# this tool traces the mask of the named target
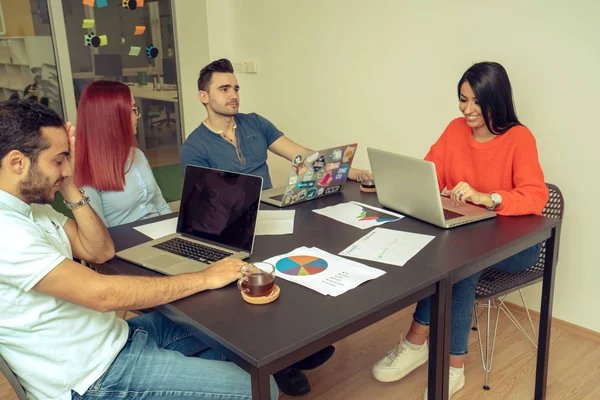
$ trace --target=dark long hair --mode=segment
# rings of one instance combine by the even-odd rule
[[[120,82],[99,80],[88,84],[81,96],[78,108],[77,127],[77,141],[75,163],[74,181],[77,186],[87,185],[103,191],[122,191],[124,186],[124,177],[126,172],[126,163],[131,153],[131,148],[135,145],[134,134],[131,119],[132,110],[131,101],[131,93],[128,86]]]
[[[479,103],[484,120],[487,127],[490,132],[497,135],[504,133],[514,126],[518,125],[522,125],[517,118],[513,102],[511,85],[506,71],[503,66],[495,62],[481,62],[473,65],[464,73],[459,82],[457,90],[459,99],[460,99],[460,90],[463,83],[468,82],[472,89]]]

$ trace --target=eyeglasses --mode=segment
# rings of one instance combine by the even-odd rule
[[[140,109],[138,105],[133,105],[132,107],[132,111],[136,117],[138,117],[142,114],[141,113]]]

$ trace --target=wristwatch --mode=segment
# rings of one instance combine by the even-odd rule
[[[86,192],[82,189],[79,189],[80,194],[81,193],[82,197],[81,199],[75,202],[68,202],[64,199],[63,201],[68,210],[75,210],[80,208],[84,206],[90,202],[90,199]]]
[[[498,208],[502,201],[502,197],[497,193],[493,193],[489,196],[491,196],[491,199],[494,204],[492,207],[488,207],[487,206],[488,210],[493,211]]]

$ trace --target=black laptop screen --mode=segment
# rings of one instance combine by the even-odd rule
[[[262,187],[262,178],[260,177],[198,167],[187,165],[185,172],[177,229],[177,233],[190,235],[201,240],[205,240],[251,253]]]

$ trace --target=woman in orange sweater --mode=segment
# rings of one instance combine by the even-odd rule
[[[530,131],[518,121],[514,108],[511,87],[506,70],[499,63],[483,62],[474,65],[465,72],[458,84],[459,108],[464,117],[453,120],[424,158],[435,163],[440,191],[447,189],[453,202],[457,204],[468,202],[487,207],[500,215],[511,216],[540,214],[548,199],[549,194],[539,162],[535,139]],[[387,355],[373,366],[374,377],[383,382],[397,381],[428,360],[427,340],[430,321],[429,308],[430,300],[426,299],[418,303],[409,332]],[[450,358],[450,396],[463,387],[465,382],[464,367],[476,288],[481,272],[453,285]],[[523,271],[536,263],[540,252],[541,243],[496,264],[491,268],[514,273]]]

